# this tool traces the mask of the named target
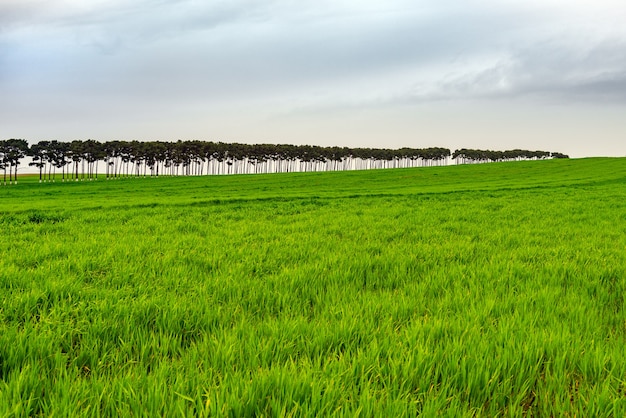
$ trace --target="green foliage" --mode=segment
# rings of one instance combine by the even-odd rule
[[[0,416],[417,416],[623,416],[626,412],[626,159],[557,160],[381,171],[155,179],[39,184],[37,178],[0,190],[2,253],[0,261]]]

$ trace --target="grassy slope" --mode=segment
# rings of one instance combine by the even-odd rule
[[[439,413],[454,415],[538,415],[621,416],[626,410],[626,355],[626,315],[624,303],[626,260],[626,159],[590,159],[584,160],[528,162],[402,170],[220,177],[144,179],[63,184],[27,183],[0,189],[3,256],[0,260],[0,415],[51,414],[222,415],[407,415]]]
[[[39,188],[33,186],[37,181],[35,176],[23,181],[19,187],[0,188],[0,211],[15,211],[37,209],[71,209],[103,207],[164,204],[184,204],[216,201],[285,198],[362,196],[367,195],[400,195],[535,188],[580,186],[602,182],[622,181],[626,176],[626,165],[623,159],[593,158],[578,160],[555,160],[535,162],[500,163],[414,169],[380,170],[321,173],[305,173],[201,177],[173,177],[129,179],[107,181],[42,184]]]

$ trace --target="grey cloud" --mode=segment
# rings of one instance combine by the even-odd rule
[[[605,98],[622,102],[626,102],[626,73],[620,73],[618,74],[605,74],[598,79],[592,79],[578,85],[573,89],[575,93],[582,97],[596,97]]]
[[[450,62],[463,53],[468,55],[488,49],[492,43],[481,41],[493,26],[460,20],[461,16],[444,16],[428,21],[411,14],[396,15],[391,22],[384,17],[364,16],[350,19],[328,18],[320,20],[306,20],[293,23],[287,20],[274,21],[266,24],[262,19],[241,22],[231,19],[229,27],[210,31],[189,33],[177,32],[171,35],[177,39],[168,47],[169,40],[160,40],[135,51],[137,55],[133,71],[145,72],[155,77],[179,74],[176,83],[186,83],[191,76],[209,87],[217,83],[226,88],[273,89],[279,85],[283,88],[297,88],[298,84],[324,83],[329,79],[349,80],[355,77],[386,77],[388,72],[403,68],[426,67],[433,62]],[[454,25],[456,29],[450,34],[442,29]]]
[[[35,17],[42,14],[46,8],[46,2],[43,0],[3,0],[0,4],[0,34],[30,21]]]
[[[503,99],[538,96],[541,100],[624,100],[625,42],[618,34],[591,45],[581,35],[560,39],[554,34],[568,24],[553,13],[544,15],[514,2],[444,1],[434,2],[376,2],[290,1],[224,1],[164,0],[110,1],[82,10],[63,6],[63,2],[49,0],[40,13],[33,9],[42,2],[31,0],[24,3],[11,1],[14,25],[33,25],[32,33],[11,38],[0,34],[0,45],[20,53],[4,59],[3,79],[23,80],[22,85],[32,84],[28,76],[40,80],[33,84],[48,94],[64,93],[69,101],[72,96],[87,96],[110,101],[218,102],[232,100],[249,101],[319,94],[321,107],[346,103],[357,106],[383,105],[387,103],[466,99]],[[43,42],[47,45],[44,53],[32,46]]]
[[[97,8],[85,10],[70,10],[66,13],[50,20],[48,24],[70,30],[95,30],[112,33],[128,42],[148,43],[163,40],[169,40],[188,33],[210,29],[235,22],[261,20],[266,19],[271,10],[272,2],[240,1],[219,1],[203,2],[191,0],[140,0],[131,2],[113,2],[107,3]]]
[[[588,101],[601,103],[607,101],[626,103],[626,42],[612,40],[589,46],[582,52],[578,44],[571,45],[556,41],[539,43],[523,48],[507,50],[491,64],[487,63],[481,68],[460,73],[454,72],[442,75],[438,80],[424,84],[417,84],[403,97],[395,98],[399,101],[424,101],[435,100],[532,98],[555,102]]]

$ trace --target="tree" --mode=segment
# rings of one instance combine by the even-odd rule
[[[6,141],[2,140],[1,142],[0,140],[0,169],[2,169],[4,174],[4,179],[3,184],[6,185],[6,170],[8,162],[8,160],[6,157]]]
[[[97,177],[97,161],[103,158],[103,149],[102,144],[92,139],[88,139],[82,143],[81,150],[82,154],[81,156],[83,161],[87,163],[87,177],[90,181]]]
[[[50,155],[51,161],[55,169],[59,168],[62,169],[62,181],[65,182],[65,167],[72,161],[71,156],[70,144],[65,142],[61,142],[54,140],[50,142]]]
[[[11,185],[14,176],[14,180],[17,185],[18,166],[20,165],[20,160],[24,158],[29,150],[29,147],[27,141],[23,139],[11,139],[4,141],[3,154],[4,164],[8,164],[9,170],[9,182]],[[5,178],[5,184],[6,182],[6,176]]]
[[[39,182],[42,182],[43,173],[45,173],[45,169],[46,165],[50,162],[51,158],[51,150],[50,141],[41,141],[36,144],[33,144],[29,149],[27,153],[28,156],[31,156],[32,161],[28,166],[36,166],[39,170]]]

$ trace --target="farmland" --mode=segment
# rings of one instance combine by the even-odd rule
[[[0,187],[1,240],[0,277],[0,416],[56,415],[113,416],[320,416],[433,416],[625,416],[626,400],[626,159],[597,159],[530,161],[439,167],[343,172],[145,178],[40,184],[37,179],[20,180],[18,185]]]

